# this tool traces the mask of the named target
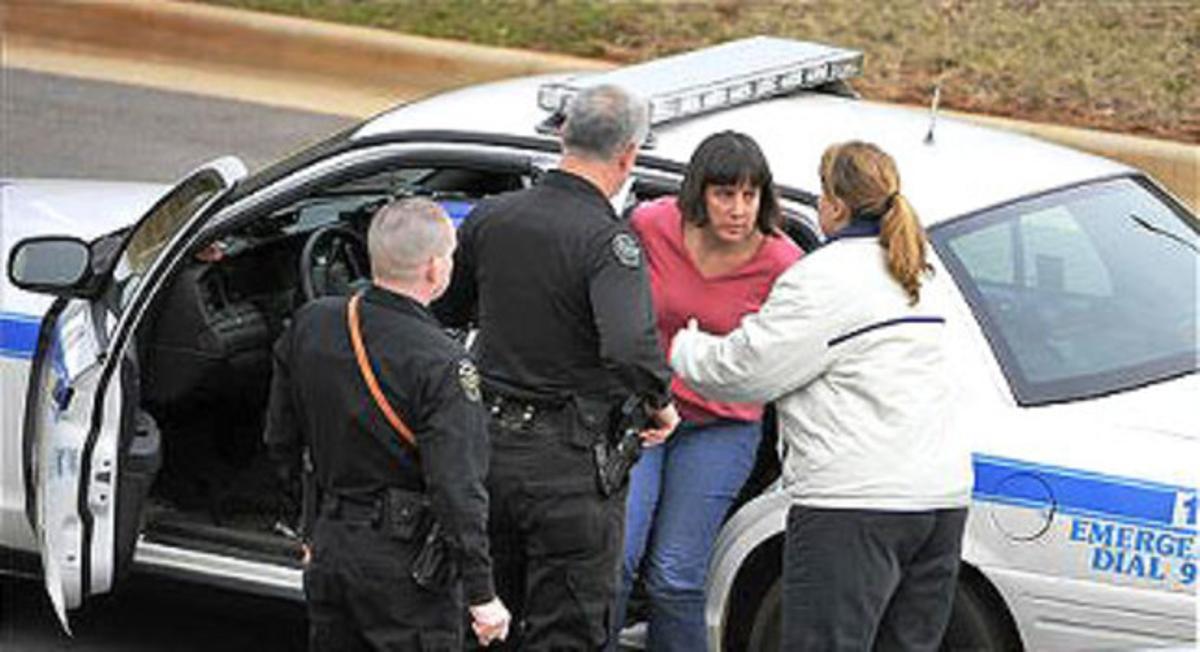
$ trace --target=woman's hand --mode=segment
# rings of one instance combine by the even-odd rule
[[[681,421],[673,402],[653,413],[651,417],[655,425],[638,433],[645,447],[655,446],[664,443]]]

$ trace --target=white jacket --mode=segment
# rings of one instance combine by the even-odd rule
[[[973,482],[967,433],[949,431],[952,390],[943,344],[945,325],[944,296],[939,277],[925,279],[919,304],[910,307],[907,295],[887,271],[883,251],[875,236],[842,238],[805,257],[780,276],[760,312],[745,316],[738,329],[723,338],[686,328],[673,338],[670,361],[676,372],[697,391],[721,401],[777,401],[784,486],[800,504],[816,507],[913,511],[966,506]]]

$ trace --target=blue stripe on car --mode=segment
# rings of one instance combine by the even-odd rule
[[[40,317],[13,313],[0,312],[0,357],[23,359],[30,359],[34,355],[40,324]]]
[[[1196,489],[1155,483],[1009,459],[976,454],[974,458],[975,482],[973,495],[976,500],[1028,507],[1047,507],[1047,497],[1039,486],[1048,488],[1057,511],[1069,515],[1097,516],[1119,521],[1175,529],[1175,511],[1177,495],[1181,492],[1190,493]],[[1032,476],[1042,482],[1013,482],[1008,480],[1022,475]],[[1195,528],[1181,528],[1183,532],[1195,533]]]

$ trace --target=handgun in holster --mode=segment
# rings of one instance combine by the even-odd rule
[[[385,491],[383,503],[383,526],[388,535],[400,541],[409,542],[419,542],[420,546],[412,561],[410,573],[414,582],[423,588],[436,592],[450,590],[459,577],[459,565],[451,544],[430,506],[428,498],[422,493],[396,488],[390,488]]]
[[[625,399],[609,420],[609,428],[606,436],[594,445],[594,449],[600,492],[606,496],[613,495],[622,489],[628,479],[631,468],[639,460],[642,450],[642,443],[639,434],[649,423],[649,419],[640,396],[631,395]]]
[[[433,591],[444,591],[452,587],[459,577],[459,567],[450,544],[438,522],[435,519],[426,533],[421,547],[412,562],[411,577],[418,586]]]

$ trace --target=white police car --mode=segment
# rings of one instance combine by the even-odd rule
[[[760,37],[602,75],[653,99],[654,135],[639,161],[628,202],[675,191],[694,145],[714,130],[733,129],[753,135],[769,157],[789,215],[788,232],[806,247],[815,246],[813,208],[819,155],[829,143],[855,139],[877,142],[897,160],[907,195],[928,227],[938,272],[954,279],[949,329],[962,397],[957,424],[975,446],[975,495],[964,548],[964,569],[946,648],[1088,649],[1195,643],[1197,490],[1200,454],[1197,300],[1197,217],[1137,169],[1034,140],[942,119],[933,131],[926,112],[860,101],[841,80],[862,66],[858,52]],[[598,77],[524,79],[464,89],[397,108],[251,177],[236,159],[215,160],[171,188],[150,185],[4,181],[0,187],[6,279],[0,283],[0,547],[40,555],[46,585],[61,618],[90,596],[111,591],[130,568],[268,594],[301,597],[293,492],[275,484],[259,443],[269,375],[269,347],[301,300],[344,291],[367,271],[360,234],[376,205],[397,194],[433,195],[460,219],[479,197],[528,185],[557,160],[554,113],[575,87]],[[711,567],[706,613],[712,650],[778,649],[780,550],[787,499],[772,488],[774,452],[767,446],[743,503],[720,534]]]

